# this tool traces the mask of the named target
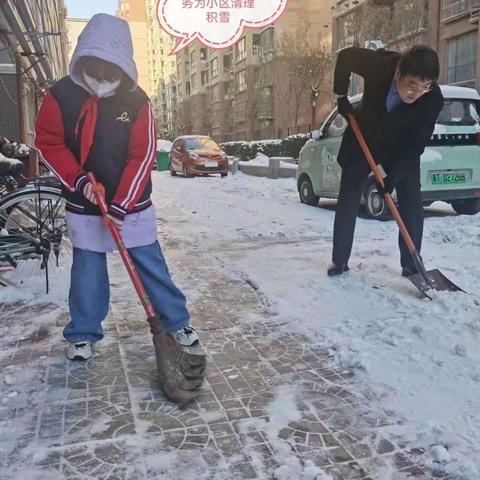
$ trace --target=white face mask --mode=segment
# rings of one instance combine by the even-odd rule
[[[112,82],[105,81],[101,82],[92,77],[91,77],[84,72],[83,74],[84,80],[88,87],[91,94],[95,95],[100,98],[108,97],[113,95],[121,83],[121,79],[116,81]]]

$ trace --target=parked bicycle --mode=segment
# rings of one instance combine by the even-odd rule
[[[35,258],[41,260],[41,269],[45,270],[47,294],[49,289],[48,262],[52,252],[55,257],[57,265],[62,239],[66,231],[64,209],[65,202],[62,196],[60,183],[55,177],[45,176],[27,178],[22,175],[20,165],[15,161],[9,162],[3,156],[0,160],[0,262],[6,262],[13,267],[17,267],[18,261]]]

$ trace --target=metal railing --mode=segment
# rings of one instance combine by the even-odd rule
[[[441,20],[444,21],[459,16],[471,14],[471,13],[480,9],[480,0],[458,0],[454,1],[450,0],[443,0],[442,4],[441,15]]]

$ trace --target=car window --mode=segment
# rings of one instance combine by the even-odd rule
[[[445,99],[444,106],[439,115],[437,121],[438,124],[447,125],[459,125],[457,126],[466,125],[480,125],[480,117],[478,111],[479,102],[473,100],[461,99]]]
[[[328,125],[326,129],[326,137],[337,137],[342,136],[348,124],[344,117],[338,113],[337,113]]]
[[[185,141],[186,148],[189,150],[192,150],[204,148],[210,148],[217,149],[219,148],[217,144],[211,139],[207,137],[195,137],[193,138],[186,138]]]

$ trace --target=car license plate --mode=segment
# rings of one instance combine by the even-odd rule
[[[441,172],[432,173],[432,184],[435,185],[458,184],[462,184],[466,183],[467,179],[467,172],[463,171],[445,171]]]
[[[205,167],[210,168],[218,168],[218,161],[213,161],[209,160],[211,161],[205,161]]]

